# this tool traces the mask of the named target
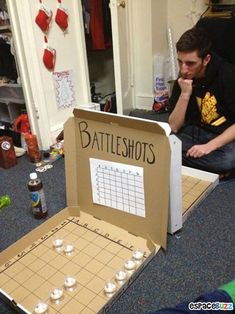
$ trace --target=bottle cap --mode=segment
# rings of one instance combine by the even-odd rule
[[[30,179],[33,180],[37,179],[37,173],[33,172],[34,173],[30,173]]]

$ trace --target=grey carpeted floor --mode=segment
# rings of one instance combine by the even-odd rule
[[[219,184],[216,188],[191,215],[186,222],[181,232],[172,236],[168,235],[168,247],[166,253],[162,250],[156,255],[136,280],[112,307],[109,313],[116,314],[148,313],[148,311],[174,305],[185,300],[192,300],[202,293],[212,290],[234,278],[235,270],[235,231],[235,180]],[[17,159],[18,165],[7,170],[0,169],[0,195],[9,194],[11,198],[11,206],[2,208],[0,212],[0,252],[44,221],[36,220],[29,211],[30,203],[27,187],[29,174],[36,168],[29,161],[26,155]],[[50,217],[66,206],[65,190],[64,160],[60,159],[54,163],[54,167],[46,172],[39,174],[44,186]],[[0,313],[9,314],[15,312],[0,300]]]

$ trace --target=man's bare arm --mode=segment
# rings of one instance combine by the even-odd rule
[[[178,80],[179,85],[181,89],[181,93],[174,109],[170,115],[168,121],[170,126],[173,133],[177,133],[181,129],[184,124],[186,112],[191,94],[192,94],[192,80],[187,79],[183,79],[181,76]]]
[[[200,145],[195,145],[190,148],[187,153],[187,156],[195,158],[199,158],[204,156],[215,150],[220,148],[221,147],[234,141],[235,141],[235,124],[233,124],[222,133],[213,139],[208,142],[208,143]]]

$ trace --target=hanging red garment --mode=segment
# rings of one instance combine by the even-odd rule
[[[92,46],[92,49],[98,49],[96,50],[104,49],[106,48],[104,34],[103,12],[103,1],[101,0],[89,0],[90,18],[90,30]]]

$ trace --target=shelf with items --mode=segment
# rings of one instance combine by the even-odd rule
[[[14,50],[14,45],[12,39],[11,25],[9,18],[7,4],[5,0],[0,0],[0,45],[0,87],[0,122],[6,122],[13,123],[16,118],[24,111],[26,110],[25,103],[22,86],[15,83],[18,81],[19,75],[17,61],[15,54],[13,54]]]
[[[8,108],[5,103],[1,103],[0,101],[0,123],[1,121],[5,122],[9,122],[10,124],[10,117]]]
[[[6,84],[0,85],[0,114],[1,120],[8,122],[12,122],[21,114],[24,109],[25,111],[25,102],[23,93],[22,86],[18,84],[13,84],[9,83],[11,84]]]
[[[6,24],[4,25],[0,25],[0,33],[11,32],[11,28],[10,24]]]

